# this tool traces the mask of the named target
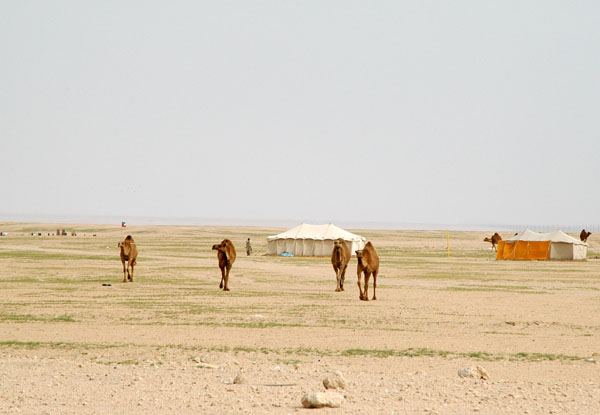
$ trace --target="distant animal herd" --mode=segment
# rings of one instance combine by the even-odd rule
[[[357,259],[357,282],[359,290],[359,299],[365,301],[369,300],[368,296],[369,282],[371,275],[373,279],[373,293],[372,300],[376,300],[376,292],[377,278],[379,271],[379,257],[373,245],[370,241],[365,244],[363,249],[355,251]],[[344,291],[345,274],[351,257],[350,249],[341,237],[333,241],[333,247],[331,257],[331,261],[336,277],[336,292]],[[231,240],[223,239],[221,243],[213,245],[212,250],[217,250],[218,265],[221,272],[221,280],[218,287],[224,291],[229,291],[229,275],[236,258],[236,250]],[[134,276],[134,268],[137,261],[138,251],[132,236],[128,235],[123,241],[118,243],[120,250],[120,256],[123,267],[123,282],[133,282]],[[484,242],[492,243],[492,249],[496,251],[498,244],[503,238],[496,232],[490,237],[484,238]],[[591,233],[583,229],[580,234],[580,240],[586,242]]]

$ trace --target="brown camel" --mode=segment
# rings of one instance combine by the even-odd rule
[[[497,245],[501,240],[502,242],[502,238],[498,233],[494,233],[491,238],[484,238],[485,243],[486,242],[490,242],[492,245],[492,249],[497,250],[496,244]]]
[[[580,234],[580,240],[583,242],[587,242],[588,237],[592,234],[591,232],[587,232],[585,231],[587,230],[583,229]]]
[[[358,261],[357,270],[358,278],[359,296],[360,300],[368,301],[368,285],[371,274],[373,275],[373,300],[376,300],[376,280],[379,270],[379,258],[371,242],[367,242],[363,250],[357,250],[356,253]],[[364,273],[364,292],[361,286],[361,273]]]
[[[350,250],[345,242],[343,238],[339,238],[333,241],[334,244],[332,252],[331,260],[333,268],[336,273],[336,292],[345,291],[343,286],[345,279],[345,274],[351,255]]]
[[[224,239],[220,244],[213,245],[212,249],[218,251],[217,256],[218,254],[219,267],[221,271],[222,275],[221,281],[219,287],[225,291],[229,291],[228,285],[229,273],[236,258],[236,251],[234,246],[232,242],[228,239]]]
[[[134,271],[134,267],[137,262],[138,251],[134,240],[130,234],[123,241],[118,243],[118,247],[120,248],[120,256],[123,267],[123,274],[124,272],[123,282],[127,282],[127,280],[133,282]],[[128,262],[127,267],[125,264],[126,260]],[[129,268],[132,268],[130,273]]]

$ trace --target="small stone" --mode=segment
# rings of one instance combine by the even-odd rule
[[[197,366],[199,368],[213,369],[217,369],[218,367],[214,365],[206,363],[198,363]]]
[[[236,384],[246,384],[247,382],[247,381],[244,375],[241,372],[234,378],[233,383]]]
[[[317,408],[328,407],[335,408],[340,407],[344,400],[344,397],[340,394],[336,392],[332,391],[325,391],[327,392],[307,393],[302,397],[301,402],[304,408]]]
[[[489,380],[489,375],[486,370],[482,367],[480,366],[476,366],[478,367],[469,367],[461,369],[457,372],[460,377],[466,377],[487,380]]]
[[[489,375],[487,372],[484,368],[480,366],[476,366],[476,371],[479,376],[479,378],[485,380],[489,380]]]
[[[336,371],[334,374],[330,375],[323,379],[323,384],[326,389],[346,389],[346,381],[343,375],[340,371]]]

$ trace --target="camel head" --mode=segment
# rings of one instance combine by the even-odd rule
[[[344,240],[337,239],[333,241],[334,245],[334,247],[341,247],[344,242],[342,241]]]
[[[359,264],[362,264],[363,252],[363,250],[357,250],[355,251],[357,259]]]
[[[128,235],[124,240],[124,241],[118,243],[118,247],[126,254],[128,254],[131,248],[131,244],[133,243],[134,244],[135,243],[134,240],[131,235]]]
[[[227,257],[227,248],[230,244],[231,246],[231,241],[228,239],[224,239],[220,244],[216,244],[212,246],[212,249],[221,252]]]

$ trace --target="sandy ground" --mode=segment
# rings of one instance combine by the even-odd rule
[[[592,234],[588,262],[495,261],[483,238],[494,232],[450,232],[450,258],[446,257],[446,232],[355,230],[373,242],[382,260],[376,301],[358,301],[355,258],[350,264],[344,293],[335,292],[335,276],[328,258],[266,257],[265,236],[281,231],[274,228],[182,227],[164,226],[121,228],[107,226],[0,223],[0,230],[10,234],[0,240],[0,413],[87,413],[326,414],[549,414],[599,414],[600,406],[600,259],[595,247],[600,241]],[[340,408],[304,409],[299,402],[305,392],[324,391],[322,379],[338,370],[346,379],[346,388],[339,391],[345,398]],[[227,236],[239,247],[227,294],[218,289],[220,275],[212,245]],[[117,242],[128,234],[134,235],[140,254],[134,282],[123,284]],[[488,380],[458,377],[459,368],[482,366],[490,376]],[[77,231],[77,237],[46,236],[58,228]],[[256,256],[246,257],[243,246],[247,237],[252,237]],[[234,385],[233,380],[241,372],[246,382]],[[30,232],[42,232],[43,236],[30,237]]]

